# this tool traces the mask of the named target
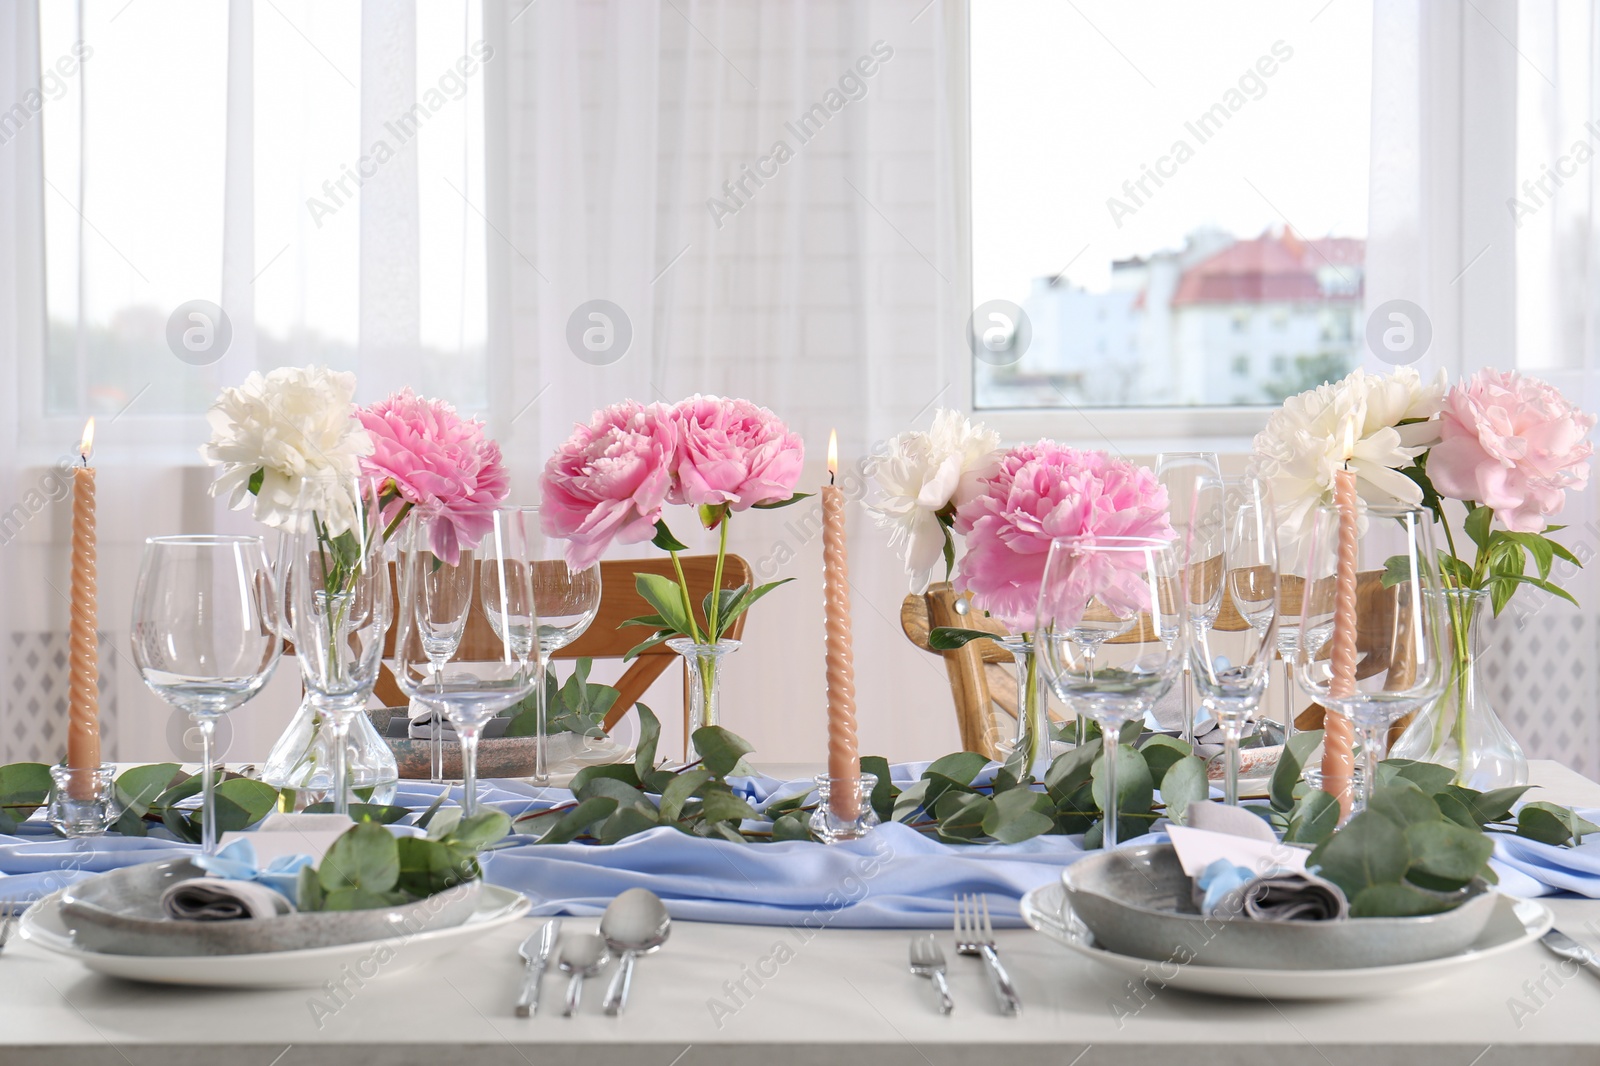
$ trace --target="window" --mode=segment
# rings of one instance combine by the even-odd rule
[[[480,63],[463,75],[456,64],[483,37],[478,3],[418,5],[416,16],[416,99],[427,114],[401,113],[377,135],[360,130],[361,7],[297,0],[258,6],[253,21],[253,188],[227,189],[229,5],[206,0],[129,4],[124,0],[84,0],[79,4],[40,4],[40,51],[46,66],[81,42],[89,48],[81,77],[71,77],[43,111],[48,337],[42,376],[44,416],[121,415],[137,418],[202,413],[221,384],[235,383],[247,370],[313,362],[356,370],[359,346],[361,191],[356,172],[371,169],[376,135],[416,151],[418,389],[475,412],[487,407],[484,224],[471,205],[483,206],[483,76]],[[252,227],[253,264],[234,266],[248,283],[256,330],[254,364],[217,370],[202,359],[186,362],[172,346],[173,324],[190,301],[222,304],[225,222]]]
[[[1108,0],[1017,0],[972,5],[972,302],[1007,301],[1020,307],[1032,329],[1030,346],[1012,361],[973,358],[973,405],[980,409],[1266,406],[1303,376],[1355,365],[1361,338],[1354,323],[1363,299],[1370,123],[1372,13],[1370,0],[1336,4],[1311,13],[1267,0],[1241,0],[1224,5],[1129,4]],[[1138,340],[1101,349],[1097,343],[1113,326]],[[1016,145],[1028,145],[1030,166],[1017,167]]]

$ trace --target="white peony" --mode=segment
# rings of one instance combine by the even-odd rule
[[[928,432],[913,431],[899,434],[887,442],[886,454],[877,460],[872,475],[876,492],[866,506],[880,527],[890,529],[890,546],[902,549],[913,592],[925,591],[950,535],[941,519],[981,491],[981,479],[995,472],[1001,458],[999,434],[972,422],[955,410],[938,410]]]
[[[1359,368],[1337,383],[1328,383],[1287,399],[1254,439],[1248,473],[1269,479],[1281,527],[1280,539],[1286,568],[1297,569],[1316,507],[1332,502],[1336,471],[1347,464],[1356,473],[1358,493],[1365,504],[1417,506],[1423,500],[1419,485],[1400,472],[1439,439],[1438,416],[1446,389],[1446,377],[1442,369],[1434,381],[1425,383],[1415,368],[1403,367],[1388,375],[1373,375]]]
[[[356,375],[315,366],[304,368],[279,368],[265,375],[253,371],[239,388],[225,388],[207,413],[213,437],[200,451],[208,463],[222,468],[210,491],[214,497],[226,496],[230,508],[240,510],[253,505],[253,517],[272,528],[292,529],[304,487],[306,502],[337,535],[349,528],[354,516],[349,487],[359,470],[358,459],[374,450],[370,438],[356,416],[353,400]],[[253,491],[250,484],[259,471],[262,480]]]

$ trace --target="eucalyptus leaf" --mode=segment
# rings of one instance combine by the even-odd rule
[[[630,836],[658,827],[661,823],[660,817],[654,808],[622,807],[603,822],[598,831],[597,836],[601,844],[614,844]]]
[[[1118,811],[1133,814],[1148,813],[1152,808],[1154,788],[1149,768],[1142,756],[1130,746],[1118,744],[1115,749],[1117,760]],[[1104,785],[1105,755],[1096,761],[1092,775],[1094,800],[1102,812],[1108,807]]]
[[[802,840],[810,840],[809,817],[804,811],[791,811],[776,819],[773,826],[772,837],[773,841]]]
[[[1401,881],[1412,861],[1404,830],[1383,815],[1369,810],[1356,815],[1343,828],[1314,850],[1308,860],[1308,867],[1337,884],[1352,901],[1363,889],[1374,885]]]
[[[1207,775],[1205,761],[1195,756],[1185,756],[1169,765],[1160,779],[1160,792],[1169,819],[1180,825],[1186,824],[1187,811],[1190,805],[1208,799],[1210,792],[1210,783]]]
[[[1013,844],[1050,832],[1055,824],[1053,808],[1045,794],[1025,789],[1016,789],[994,797],[982,823],[983,832],[1001,843]]]
[[[703,790],[700,797],[700,805],[696,812],[698,816],[709,821],[742,821],[746,819],[760,819],[760,814],[748,802],[724,786],[712,785]]]
[[[974,793],[948,793],[936,802],[934,812],[939,821],[940,835],[965,839],[975,839],[984,835],[984,825],[994,807],[994,802],[989,797]]]
[[[653,771],[661,729],[659,720],[648,706],[641,702],[635,702],[635,712],[639,719],[639,731],[634,762],[634,768],[638,780],[642,782]]]
[[[944,756],[933,761],[924,770],[923,777],[942,776],[964,785],[970,785],[988,763],[988,759],[983,755],[972,752],[960,752]]]
[[[1192,747],[1180,739],[1163,734],[1152,734],[1138,749],[1148,765],[1152,778],[1161,782],[1170,767],[1183,759],[1193,755]]]
[[[1307,791],[1298,801],[1287,817],[1287,822],[1282,828],[1284,842],[1318,845],[1326,841],[1337,828],[1340,810],[1336,797],[1324,791]]]
[[[886,759],[880,756],[867,756],[860,759],[860,769],[863,774],[872,774],[876,779],[870,797],[870,805],[881,822],[887,822],[892,820],[896,800],[900,791],[891,779],[890,765]]]
[[[662,792],[659,807],[662,818],[667,821],[675,821],[679,818],[685,804],[700,788],[712,779],[712,773],[703,767],[699,767],[681,772]]]
[[[1434,795],[1446,789],[1454,779],[1455,773],[1451,768],[1437,764],[1403,759],[1388,759],[1379,764],[1380,783],[1386,784],[1396,776],[1411,781],[1429,795]]]
[[[1584,837],[1590,834],[1600,832],[1600,827],[1579,816],[1575,811],[1542,801],[1527,803],[1518,813],[1517,835],[1551,844],[1581,843]]]
[[[735,772],[744,756],[753,751],[754,747],[741,737],[720,726],[704,726],[694,732],[692,742],[696,751],[700,754],[703,765],[719,778],[725,778]]]
[[[1405,830],[1406,841],[1411,854],[1411,862],[1405,879],[1425,889],[1448,892],[1466,886],[1485,866],[1493,849],[1492,841],[1481,832],[1442,819],[1434,822],[1420,822],[1408,825]]]
[[[641,785],[635,766],[630,764],[617,763],[592,765],[583,768],[576,773],[569,784],[569,788],[575,795],[582,791],[589,781],[597,777],[609,777],[639,789]]]
[[[1406,917],[1440,913],[1454,907],[1454,902],[1402,882],[1373,884],[1358,892],[1351,900],[1351,917]]]
[[[616,800],[608,797],[595,797],[580,802],[574,807],[565,810],[549,820],[552,824],[542,828],[538,842],[542,844],[560,844],[569,843],[597,824],[607,819],[617,810],[618,804]]]
[[[1413,782],[1405,779],[1397,779],[1393,785],[1376,789],[1368,805],[1368,809],[1384,815],[1403,828],[1418,823],[1438,823],[1442,817],[1439,806]]]
[[[1322,741],[1324,730],[1308,730],[1295,733],[1285,744],[1269,786],[1269,799],[1273,809],[1286,813],[1293,809],[1296,802],[1295,790],[1301,781],[1306,760]]]
[[[338,837],[328,849],[318,867],[318,875],[323,889],[330,897],[328,909],[357,909],[350,906],[334,907],[332,897],[341,890],[363,890],[368,893],[379,894],[393,891],[398,881],[400,869],[396,839],[384,826],[369,822],[358,824]]]

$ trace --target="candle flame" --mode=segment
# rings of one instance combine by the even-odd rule
[[[96,421],[91,416],[85,424],[80,443],[79,452],[85,463],[91,457],[93,449],[94,426]]]
[[[831,484],[834,480],[837,472],[838,463],[837,454],[837,430],[831,430],[830,435],[827,466]]]
[[[1344,424],[1344,436],[1342,453],[1347,467],[1350,459],[1353,458],[1356,436],[1354,419],[1347,419]]]

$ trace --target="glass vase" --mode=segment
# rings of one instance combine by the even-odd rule
[[[296,791],[295,810],[333,797],[334,774],[333,721],[319,711],[312,695],[307,694],[287,728],[276,742],[261,770],[261,781],[276,788]],[[346,746],[346,771],[350,789],[370,798],[366,802],[389,803],[395,795],[399,778],[396,758],[365,713],[351,717]]]
[[[721,659],[741,647],[741,642],[736,640],[724,640],[714,644],[700,644],[687,637],[676,637],[665,642],[669,648],[684,657],[688,669],[689,685],[689,701],[687,730],[685,740],[687,757],[692,760],[699,757],[693,742],[694,733],[701,727],[720,725],[720,701],[719,696]]]
[[[1033,643],[1027,633],[996,638],[997,643],[1011,653],[1016,670],[1018,698],[1017,732],[1011,740],[1002,742],[997,746],[1005,758],[1005,765],[1021,776],[1020,771],[1026,771],[1041,781],[1048,770],[1051,758],[1051,732],[1047,711],[1048,705],[1043,673],[1039,666]]]
[[[1447,654],[1452,672],[1444,694],[1431,708],[1419,713],[1392,748],[1389,757],[1438,763],[1456,770],[1456,784],[1480,791],[1527,783],[1528,766],[1523,750],[1495,712],[1477,675],[1482,646],[1481,620],[1489,608],[1489,593],[1485,590],[1447,589],[1429,593],[1445,599],[1444,613],[1449,621]]]

